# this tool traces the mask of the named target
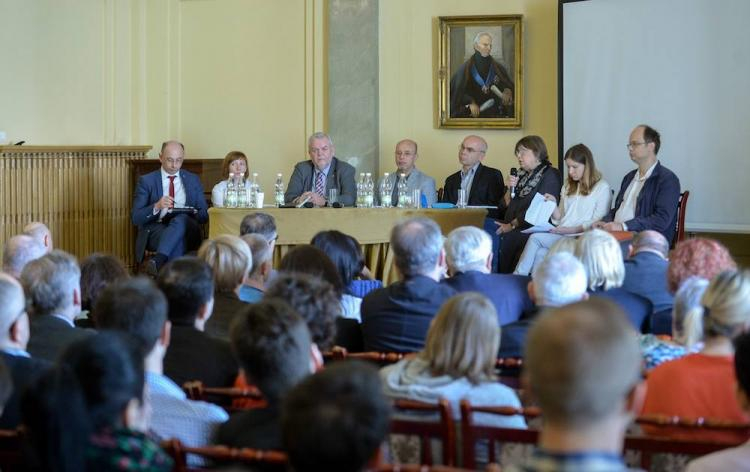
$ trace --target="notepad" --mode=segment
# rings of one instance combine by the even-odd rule
[[[534,227],[522,231],[525,233],[531,233],[548,231],[553,227],[549,222],[549,220],[556,207],[556,203],[553,201],[548,201],[538,192],[533,198],[531,203],[526,212],[525,220]]]

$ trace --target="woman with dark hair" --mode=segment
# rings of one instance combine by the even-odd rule
[[[501,237],[501,243],[498,269],[499,273],[509,273],[513,271],[529,235],[520,232],[532,226],[525,221],[526,212],[537,193],[544,195],[549,194],[559,198],[562,183],[559,171],[550,163],[546,146],[541,137],[532,135],[520,138],[515,147],[515,154],[518,160],[520,168],[518,176],[508,176],[507,187],[516,189],[513,197],[508,189],[504,196],[504,202],[507,207],[503,219],[497,222],[498,227],[497,232]]]
[[[213,206],[220,207],[224,207],[224,196],[226,191],[227,183],[231,173],[234,184],[238,185],[244,180],[244,184],[247,192],[249,192],[251,183],[248,179],[249,171],[249,167],[248,160],[245,154],[239,151],[231,151],[225,157],[222,163],[222,180],[215,185],[212,190],[211,202]]]
[[[605,216],[610,209],[612,196],[610,185],[603,179],[595,164],[593,156],[589,148],[583,144],[577,144],[568,149],[564,158],[568,171],[568,176],[561,193],[559,203],[552,215],[551,222],[554,226],[549,232],[532,234],[526,243],[514,273],[521,275],[530,275],[535,265],[542,259],[551,246],[565,235],[581,233],[591,228],[592,224]],[[545,200],[557,202],[557,196],[548,193],[544,195]]]
[[[76,326],[89,328],[93,328],[95,323],[91,316],[91,312],[101,291],[112,283],[129,277],[128,273],[121,261],[112,255],[100,253],[93,253],[87,257],[82,261],[80,266],[81,276],[80,282],[81,292],[81,306],[83,315],[76,320]]]
[[[173,462],[156,443],[145,435],[148,428],[148,408],[144,401],[144,367],[142,354],[135,342],[118,333],[107,332],[94,335],[70,345],[61,356],[56,367],[43,376],[27,391],[22,400],[22,414],[35,457],[31,458],[39,470],[58,472],[99,471],[170,471]]]

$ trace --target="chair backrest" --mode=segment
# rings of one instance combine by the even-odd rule
[[[671,248],[674,248],[677,242],[683,241],[685,237],[685,221],[686,209],[690,191],[687,190],[681,193],[678,201],[677,216],[676,223],[675,234],[671,243]]]
[[[445,399],[441,399],[437,404],[425,403],[407,400],[394,400],[394,414],[403,414],[391,419],[390,433],[407,435],[419,437],[421,445],[421,462],[428,465],[432,465],[432,456],[431,439],[441,439],[442,445],[443,465],[455,466],[456,448],[455,428],[450,403]],[[435,413],[438,417],[438,421],[430,421],[416,414]],[[414,415],[414,419],[408,418],[409,414]]]
[[[410,353],[383,352],[377,352],[373,351],[367,352],[349,352],[344,348],[340,346],[336,346],[330,351],[323,353],[324,362],[352,359],[357,359],[371,362],[383,365],[392,364],[402,359]]]
[[[263,450],[244,448],[231,448],[223,445],[200,447],[190,447],[183,445],[177,438],[162,442],[161,446],[174,460],[173,472],[188,472],[213,469],[189,467],[187,463],[187,454],[196,455],[210,462],[230,462],[258,466],[273,467],[283,471],[288,462],[287,456],[284,452],[272,450]]]
[[[201,381],[188,381],[183,384],[183,389],[189,399],[199,401],[207,401],[221,406],[229,411],[240,410],[255,407],[260,407],[266,405],[262,394],[257,388],[253,387],[247,388],[205,387]],[[233,407],[234,400],[240,399],[251,400],[248,407],[244,408],[237,408]]]
[[[437,189],[437,200],[438,202],[442,202],[443,201],[444,189],[445,188],[441,187]]]

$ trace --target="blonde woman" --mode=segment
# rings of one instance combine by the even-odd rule
[[[521,275],[530,275],[535,265],[540,262],[551,246],[566,235],[576,234],[590,229],[591,225],[605,216],[611,207],[611,187],[602,177],[595,164],[593,156],[589,148],[583,144],[576,144],[565,153],[565,161],[568,171],[568,176],[561,192],[560,201],[550,220],[556,226],[547,233],[536,233],[530,236],[513,273]],[[543,196],[548,201],[557,201],[556,196],[548,193]]]
[[[246,304],[240,300],[238,295],[241,285],[245,282],[252,267],[252,255],[247,244],[240,237],[226,234],[204,242],[197,253],[198,257],[206,262],[212,269],[214,281],[214,289],[213,312],[206,324],[205,329],[206,333],[212,336],[228,340],[228,332],[231,321],[240,309],[244,308]]]
[[[750,323],[750,271],[726,271],[711,280],[701,300],[701,305],[688,312],[684,319],[685,341],[689,345],[703,339],[704,345],[701,351],[658,366],[650,372],[647,381],[647,392],[642,413],[647,414],[663,414],[688,418],[705,418],[720,419],[737,422],[748,422],[748,416],[742,410],[736,399],[735,394],[737,387],[733,367],[734,351],[733,338],[747,330]],[[648,434],[663,435],[678,438],[698,438],[707,440],[741,442],[747,439],[745,431],[692,431],[644,427]]]
[[[249,167],[248,160],[245,154],[239,151],[231,151],[225,157],[222,163],[222,180],[213,187],[211,201],[212,205],[216,207],[224,207],[224,195],[226,191],[227,183],[230,173],[233,174],[233,180],[236,185],[244,179],[245,188],[249,193],[250,187],[250,181],[248,180],[249,172]]]

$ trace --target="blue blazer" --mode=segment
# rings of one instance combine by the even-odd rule
[[[503,326],[518,320],[522,313],[533,308],[533,303],[528,295],[527,287],[530,277],[511,274],[487,274],[477,271],[468,271],[463,273],[459,273],[441,282],[450,286],[458,292],[474,291],[483,294],[493,302],[497,312],[499,325]]]
[[[660,312],[673,309],[673,297],[668,288],[667,279],[668,261],[657,254],[643,251],[636,254],[624,262],[625,270],[625,279],[621,288],[631,293],[642,296],[650,301],[653,306],[653,312]]]

